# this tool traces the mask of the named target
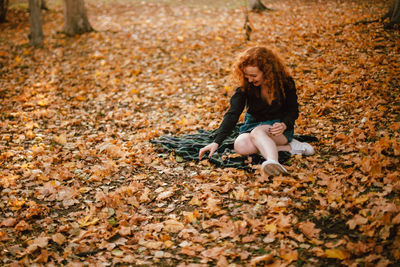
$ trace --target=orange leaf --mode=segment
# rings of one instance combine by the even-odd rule
[[[298,258],[298,251],[296,250],[289,250],[285,249],[280,252],[280,257],[285,260],[289,262],[296,261]]]
[[[327,258],[334,258],[338,259],[343,260],[349,257],[350,256],[349,253],[340,249],[335,248],[333,249],[329,249],[325,250],[325,254]]]

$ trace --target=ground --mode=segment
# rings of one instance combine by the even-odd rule
[[[50,10],[43,12],[45,45],[35,49],[28,44],[29,21],[25,3],[12,3],[7,23],[0,25],[0,265],[134,266],[262,266],[395,266],[400,264],[400,202],[399,157],[400,153],[399,90],[399,30],[385,31],[380,22],[354,25],[358,20],[374,20],[388,9],[386,1],[317,1],[301,0],[264,1],[274,11],[260,14],[249,13],[252,30],[249,42],[243,29],[244,15],[241,1],[121,1],[86,1],[89,21],[97,31],[69,38],[62,33],[63,16],[61,4],[49,3]],[[269,45],[282,56],[296,81],[301,113],[296,123],[296,133],[316,136],[320,141],[314,144],[317,154],[307,157],[292,157],[287,165],[290,175],[267,177],[254,165],[252,171],[215,167],[207,161],[186,162],[172,153],[164,152],[149,142],[163,135],[181,135],[203,129],[212,130],[218,127],[234,89],[227,79],[234,54],[253,45]]]

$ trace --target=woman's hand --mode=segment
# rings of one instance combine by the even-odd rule
[[[219,145],[217,143],[213,142],[206,146],[201,149],[200,148],[199,156],[199,160],[201,160],[204,154],[208,151],[209,151],[209,158],[211,158],[215,151],[218,149]]]
[[[269,129],[269,133],[275,136],[277,136],[283,134],[283,133],[287,128],[286,124],[282,122],[277,122],[273,124]]]

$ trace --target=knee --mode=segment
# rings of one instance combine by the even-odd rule
[[[247,154],[247,150],[250,150],[248,149],[253,147],[253,146],[251,138],[249,134],[243,134],[237,138],[234,143],[234,149],[237,153],[242,154]]]
[[[258,138],[263,137],[264,137],[268,136],[267,132],[267,128],[265,127],[257,127],[250,132],[250,137],[252,141],[253,141]]]

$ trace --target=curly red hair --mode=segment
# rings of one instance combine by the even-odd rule
[[[265,47],[252,47],[239,54],[234,63],[231,76],[232,80],[236,86],[240,86],[242,90],[254,94],[258,97],[260,96],[270,104],[271,104],[273,100],[278,100],[279,103],[285,98],[284,85],[285,81],[290,76],[288,71],[282,60],[271,50]],[[244,68],[248,66],[258,67],[263,74],[263,87],[267,90],[258,91],[249,83],[244,74]]]

